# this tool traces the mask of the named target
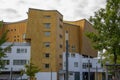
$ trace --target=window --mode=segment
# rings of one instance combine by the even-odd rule
[[[63,28],[61,24],[60,23],[60,28]]]
[[[8,48],[6,52],[7,53],[11,53],[12,49],[10,48]]]
[[[20,53],[24,53],[24,49],[20,49]]]
[[[49,68],[49,64],[45,64],[45,68]]]
[[[49,29],[50,27],[50,23],[44,23],[45,28]]]
[[[47,32],[44,32],[45,36],[50,36],[50,32],[49,31],[45,31]]]
[[[72,76],[74,74],[71,72],[68,74]]]
[[[62,48],[62,44],[60,44],[60,48]]]
[[[13,60],[13,65],[25,65],[27,62],[27,60]]]
[[[18,47],[17,52],[18,53],[20,53],[20,49]]]
[[[72,46],[72,49],[75,49],[75,46]]]
[[[85,69],[88,68],[88,65],[91,69],[92,67],[92,63],[87,64],[89,63],[83,63],[82,67]]]
[[[74,67],[78,67],[78,62],[74,62]]]
[[[88,58],[88,55],[81,55],[85,58]]]
[[[71,54],[71,57],[75,57],[75,54]]]
[[[47,52],[45,55],[46,58],[49,58],[50,56],[49,52],[48,54]]]
[[[62,63],[59,63],[60,66],[62,66]]]
[[[63,19],[61,18],[58,19],[61,21],[63,21]]]
[[[43,16],[46,18],[50,18],[52,16],[48,15]]]
[[[27,53],[27,49],[25,49],[25,53]]]
[[[9,32],[11,30],[6,30]]]
[[[85,63],[83,63],[82,68],[85,69],[87,68],[87,64]]]
[[[50,47],[50,42],[45,42],[44,45],[46,47]]]
[[[17,51],[17,53],[27,53],[27,49],[22,48],[18,48]]]
[[[62,35],[60,33],[59,37],[62,38]]]
[[[59,58],[62,58],[62,55],[59,55]]]
[[[3,60],[3,61],[5,65],[9,65],[10,63],[10,61],[8,60]]]

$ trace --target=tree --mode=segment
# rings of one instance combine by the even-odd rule
[[[35,73],[39,72],[41,70],[37,68],[39,67],[37,67],[33,64],[31,63],[26,65],[25,66],[26,69],[25,74],[27,74],[30,78],[30,80],[33,80],[35,76]]]
[[[102,8],[96,12],[95,11],[95,15],[89,19],[93,26],[96,31],[97,32],[93,32],[89,33],[88,31],[87,35],[91,40],[93,44],[92,44],[94,48],[100,51],[104,49],[105,49],[105,54],[108,56],[109,56],[109,57],[109,60],[111,59],[110,56],[111,58],[113,55],[113,61],[115,65],[119,62],[117,62],[118,57],[116,56],[120,56],[120,0],[107,0],[107,3],[105,9]],[[107,56],[107,58],[104,59],[107,59],[108,58]]]
[[[5,68],[5,64],[6,64],[4,60],[2,59],[6,56],[5,52],[10,49],[12,45],[10,45],[4,48],[1,47],[7,40],[7,37],[6,39],[8,31],[6,31],[0,34],[0,70],[1,69]],[[0,30],[2,30],[2,25],[3,25],[1,21],[0,23]]]
[[[21,80],[22,80],[22,77],[25,72],[26,71],[22,69],[20,70]]]
[[[102,54],[99,55],[106,58],[103,58],[102,60],[102,64],[106,64],[106,62],[108,62],[112,64],[114,64],[113,59],[114,61],[114,55],[112,54],[108,54],[110,53],[106,52]],[[117,59],[116,63],[117,62],[119,65],[120,63],[120,56],[118,54]]]

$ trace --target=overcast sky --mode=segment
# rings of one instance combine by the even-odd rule
[[[104,8],[105,6],[106,0],[0,0],[0,20],[2,20],[6,22],[10,22],[22,20],[27,19],[27,15],[26,12],[28,12],[29,7],[30,8],[42,9],[49,10],[58,10],[62,15],[63,13],[64,19],[65,20],[77,20],[85,18],[88,19],[89,17],[94,15],[94,12],[101,8]]]

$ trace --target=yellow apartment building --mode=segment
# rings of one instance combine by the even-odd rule
[[[84,19],[76,21],[63,21],[63,15],[56,10],[44,10],[34,9],[30,8],[28,14],[28,19],[22,21],[9,23],[10,22],[4,22],[1,32],[8,31],[7,38],[8,38],[8,42],[29,42],[31,46],[31,58],[30,62],[31,62],[40,68],[40,72],[56,72],[55,74],[53,73],[53,75],[56,75],[56,79],[59,79],[59,71],[62,70],[63,64],[63,54],[66,50],[65,38],[65,32],[67,31],[69,34],[69,52],[74,53],[79,53],[80,55],[89,57],[93,58],[97,56],[97,51],[92,48],[90,41],[85,35],[85,32],[89,31],[90,32],[94,31],[91,24],[86,20]],[[40,79],[38,80],[43,80],[41,79]],[[54,78],[53,80],[55,80]]]

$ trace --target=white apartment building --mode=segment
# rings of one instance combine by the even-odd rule
[[[91,75],[90,79],[91,78],[90,80],[95,80],[95,79],[98,75],[95,74],[98,73],[102,73],[106,71],[102,68],[102,67],[100,63],[99,64],[98,59],[90,58],[86,58],[83,56],[77,53],[69,53],[68,62],[69,68],[68,66],[69,76],[69,80],[88,80],[88,72],[90,72],[90,77]],[[60,80],[65,80],[65,74],[66,70],[65,72],[66,68],[66,55],[65,54],[67,53],[64,53],[63,56],[63,70],[60,71],[61,77],[60,75]],[[90,64],[90,68],[88,68],[88,62]]]
[[[13,45],[10,50],[9,49],[6,53],[6,57],[3,59],[6,61],[6,65],[5,68],[7,68],[2,70],[2,74],[0,74],[0,80],[7,80],[11,79],[11,76],[13,80],[16,80],[21,78],[20,71],[20,70],[25,69],[24,66],[24,65],[29,63],[30,59],[30,44],[28,43],[13,43],[14,44]],[[69,69],[68,68],[69,72],[69,80],[88,80],[88,73],[89,71],[88,66],[88,62],[89,60],[90,68],[90,74],[92,77],[91,80],[95,80],[93,79],[92,78],[93,78],[97,75],[94,74],[97,72],[104,72],[104,69],[102,68],[100,63],[98,63],[98,59],[90,58],[86,58],[78,53],[69,53],[68,61]],[[46,72],[40,72],[36,74],[36,79],[39,80],[39,79],[46,80],[52,80],[50,79],[54,80],[58,78],[56,78],[56,73],[55,73],[51,71],[52,72],[46,73],[48,72],[44,73]],[[65,54],[67,53],[63,53],[63,69],[59,71],[59,80],[65,80],[66,64],[66,56]],[[9,45],[12,44],[12,43],[6,42],[8,43],[3,44],[2,47],[4,48]],[[29,77],[25,76],[22,76],[22,78],[26,79]]]
[[[6,63],[5,69],[1,70],[2,73],[0,75],[0,80],[10,80],[12,76],[12,79],[15,80],[21,76],[20,73],[21,70],[24,69],[25,64],[28,64],[30,59],[30,44],[28,43],[11,43],[7,42],[3,44],[2,47],[3,48],[4,48],[9,45],[13,44],[14,45],[10,48],[12,49],[9,49],[6,53],[6,57],[4,59]]]

